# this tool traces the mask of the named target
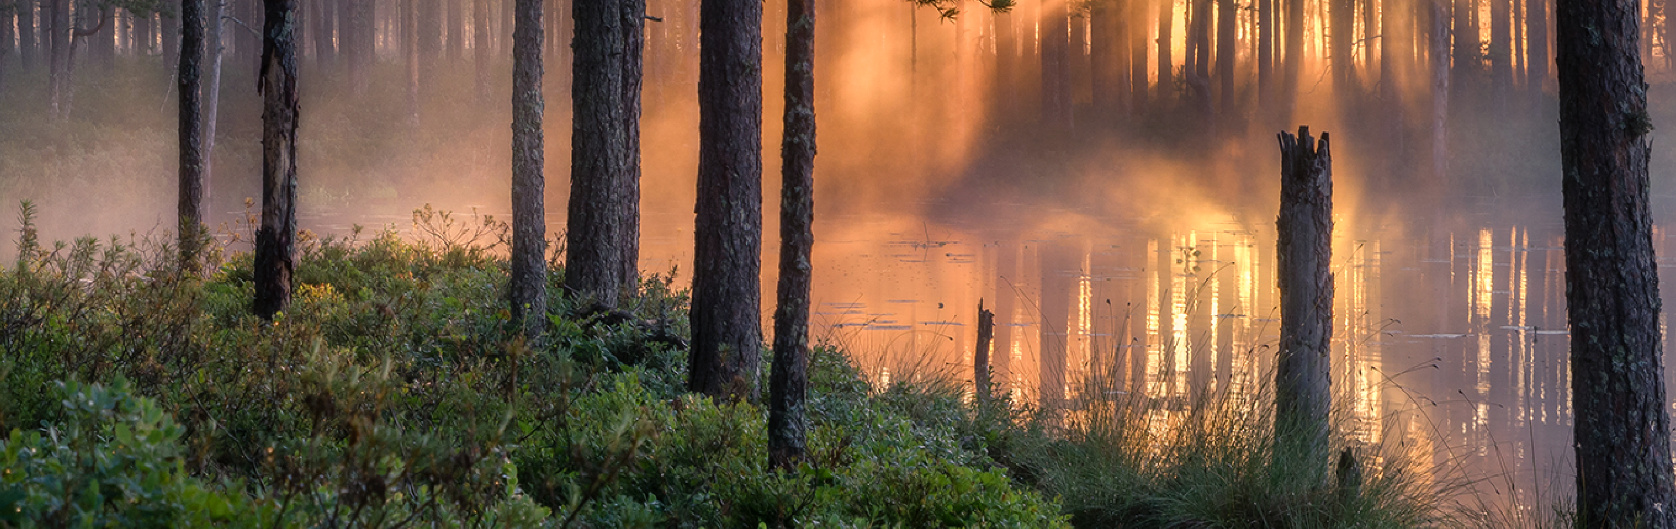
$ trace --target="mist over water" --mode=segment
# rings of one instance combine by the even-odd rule
[[[1245,392],[1268,383],[1279,330],[1274,251],[1279,166],[1274,133],[1304,125],[1331,134],[1335,183],[1333,382],[1341,425],[1367,444],[1394,444],[1431,454],[1439,469],[1475,477],[1481,492],[1531,508],[1571,494],[1571,440],[1556,106],[1551,79],[1526,78],[1509,87],[1465,77],[1450,99],[1445,174],[1432,174],[1431,89],[1422,21],[1405,12],[1388,15],[1413,38],[1387,67],[1377,38],[1354,54],[1355,85],[1336,86],[1321,33],[1311,20],[1293,119],[1258,103],[1251,13],[1238,12],[1234,106],[1202,112],[1188,86],[1157,86],[1156,63],[1148,67],[1152,103],[1142,108],[1096,102],[1092,91],[1088,18],[1072,18],[1071,128],[1043,123],[1041,61],[1035,59],[1039,2],[1025,1],[1013,12],[1015,50],[999,46],[997,18],[972,2],[952,21],[897,0],[823,2],[818,33],[814,324],[816,337],[846,346],[876,383],[926,375],[970,379],[978,301],[997,311],[997,377],[1020,399],[1078,401],[1079,384],[1094,370],[1171,411],[1203,392]],[[355,94],[341,69],[304,60],[299,164],[301,228],[344,235],[355,225],[411,232],[410,211],[422,206],[510,218],[510,63],[496,22],[490,94],[475,94],[471,59],[438,63],[425,81],[416,123],[405,106],[402,54],[392,39],[380,39],[367,92]],[[166,238],[174,210],[174,98],[163,54],[123,41],[109,64],[87,57],[75,73],[75,108],[62,123],[45,115],[45,70],[19,70],[12,54],[0,95],[0,229],[14,234],[18,201],[35,201],[43,240],[137,232]],[[652,0],[642,121],[642,271],[689,279],[698,140],[696,2]],[[259,197],[259,106],[250,63],[235,49],[226,66],[208,221],[238,234],[246,197]],[[764,18],[764,300],[772,299],[776,262],[783,6],[769,1]],[[563,234],[570,157],[569,66],[563,48],[550,46],[546,80],[547,197],[549,234]],[[1648,58],[1654,125],[1676,122],[1676,95],[1662,46]],[[1653,132],[1654,221],[1670,221],[1676,158]],[[1171,20],[1173,65],[1187,59],[1185,2]],[[1661,272],[1672,274],[1665,229],[1654,231]],[[1155,31],[1155,4],[1134,30]],[[1358,19],[1356,36],[1379,35]],[[1002,56],[1010,57],[1013,76],[1001,76]]]

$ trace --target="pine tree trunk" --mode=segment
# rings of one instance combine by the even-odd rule
[[[1258,104],[1259,110],[1268,108],[1273,99],[1272,84],[1274,53],[1274,12],[1273,5],[1276,0],[1257,0],[1257,38],[1258,42],[1257,61],[1257,82]]]
[[[761,342],[759,278],[761,242],[761,128],[762,2],[755,0],[701,0],[699,101],[700,115],[700,152],[695,230],[695,260],[691,306],[692,345],[689,389],[722,400],[757,400]]]
[[[1512,86],[1512,41],[1511,0],[1491,0],[1491,42],[1489,53],[1492,77],[1492,94],[1508,94]],[[1496,101],[1501,101],[1505,98],[1497,97]]]
[[[200,270],[198,256],[200,250],[201,228],[204,223],[203,213],[204,191],[204,161],[201,113],[201,65],[204,53],[204,0],[181,0],[181,15],[183,21],[182,48],[177,72],[178,108],[179,193],[177,206],[179,266],[184,273],[195,274]]]
[[[1529,91],[1534,95],[1543,92],[1551,76],[1549,68],[1552,60],[1549,52],[1550,41],[1548,31],[1548,0],[1526,0],[1527,12],[1528,65],[1527,82]],[[1665,40],[1668,47],[1671,40],[1667,32]],[[1667,59],[1672,57],[1667,48]],[[1671,26],[1667,23],[1665,27],[1667,31]]]
[[[1652,129],[1639,50],[1637,0],[1558,0],[1555,16],[1565,228],[1567,306],[1571,328],[1571,352],[1579,526],[1676,528],[1676,511],[1660,324],[1660,302],[1649,205],[1649,133]]]
[[[0,5],[0,92],[5,91],[6,77],[9,73],[9,65],[14,41],[13,26],[17,13],[8,6]]]
[[[36,6],[39,0],[15,0],[17,9],[20,68],[25,71],[33,70],[38,56],[39,45],[37,43]]]
[[[1116,92],[1120,84],[1117,79],[1120,66],[1116,60],[1119,55],[1116,34],[1115,0],[1100,0],[1089,4],[1088,26],[1091,100],[1095,115],[1103,117],[1100,121],[1110,124],[1109,117],[1118,113],[1122,103]]]
[[[992,95],[997,116],[995,120],[1004,128],[1015,123],[1017,93],[1015,89],[1018,55],[1018,44],[1011,10],[994,12],[996,38],[996,62],[994,84]]]
[[[1042,111],[1047,130],[1067,132],[1072,128],[1071,96],[1069,79],[1070,73],[1069,27],[1066,0],[1044,0],[1041,23],[1041,53]]]
[[[419,20],[420,3],[430,0],[402,0],[401,45],[404,59],[406,88],[405,93],[408,109],[410,125],[417,126],[420,119],[420,96],[419,91],[421,71]],[[514,60],[516,63],[516,51],[514,51]]]
[[[160,17],[162,52],[165,60],[165,64],[174,65],[178,63],[181,43],[181,23],[178,13],[163,13]]]
[[[436,71],[443,56],[444,47],[443,20],[443,7],[441,3],[447,0],[418,0],[417,44],[419,72],[418,86],[421,102],[429,102],[434,100],[439,81]]]
[[[1239,113],[1235,106],[1236,96],[1236,78],[1235,80],[1237,5],[1235,0],[1218,0],[1218,21],[1216,61],[1220,100],[1218,107],[1224,120],[1231,119]]]
[[[479,101],[489,101],[491,92],[491,67],[492,63],[490,41],[491,28],[490,5],[489,0],[473,0],[473,41],[475,80],[475,90]]]
[[[1306,482],[1326,486],[1329,460],[1330,362],[1334,287],[1331,272],[1332,197],[1331,158],[1327,134],[1323,133],[1318,144],[1305,127],[1300,127],[1297,137],[1285,132],[1279,134],[1282,166],[1281,201],[1277,228],[1278,288],[1281,298],[1281,324],[1275,395],[1275,463],[1299,467],[1307,474]]]
[[[538,338],[546,327],[547,307],[547,284],[543,162],[544,150],[542,77],[543,73],[542,53],[544,36],[542,0],[518,0],[514,39],[513,106],[512,179],[513,233],[509,295],[513,321],[522,327],[530,338]]]
[[[1285,47],[1283,61],[1283,88],[1280,96],[1281,122],[1286,123],[1291,121],[1296,107],[1302,66],[1304,61],[1304,0],[1286,0]]]
[[[1429,44],[1431,60],[1432,121],[1431,149],[1432,167],[1431,184],[1434,189],[1440,189],[1447,178],[1447,159],[1448,155],[1447,124],[1450,90],[1449,37],[1449,13],[1448,0],[1430,0],[1431,31]]]
[[[565,288],[602,306],[615,308],[620,297],[632,297],[638,285],[637,267],[639,163],[638,123],[640,115],[640,87],[644,10],[643,0],[601,0],[571,3],[577,30],[573,45],[573,115],[571,192],[568,210],[568,234]]]
[[[214,171],[213,154],[215,149],[219,106],[219,97],[223,60],[225,53],[225,29],[230,26],[224,18],[226,1],[220,0],[208,0],[208,5],[205,50],[208,67],[207,78],[202,90],[202,97],[204,112],[202,146],[202,158],[204,163],[203,176],[204,185],[203,194],[207,201],[213,196]]]
[[[1173,76],[1172,41],[1172,30],[1173,4],[1172,0],[1155,0],[1157,23],[1156,39],[1154,48],[1157,54],[1157,93],[1154,99],[1159,107],[1167,107],[1174,99],[1173,94],[1175,89]]]
[[[1341,101],[1347,100],[1347,96],[1353,94],[1355,80],[1352,55],[1352,47],[1355,39],[1354,24],[1355,19],[1354,14],[1355,0],[1332,0],[1330,13],[1331,19],[1330,34],[1330,65],[1335,92],[1339,94]],[[1395,7],[1387,3],[1388,8]]]
[[[813,177],[816,140],[814,65],[815,0],[788,0],[787,11],[785,106],[783,125],[779,276],[770,386],[769,447],[771,466],[782,469],[793,469],[805,453],[808,422],[805,402],[808,382],[810,297],[812,268]]]
[[[295,253],[297,177],[297,136],[299,112],[297,82],[297,41],[295,23],[299,0],[265,0],[262,64],[259,86],[263,97],[263,193],[261,223],[256,235],[254,254],[254,312],[268,320],[289,305],[296,259]]]
[[[1458,91],[1466,89],[1468,84],[1475,81],[1482,66],[1476,0],[1455,0],[1454,7],[1452,34],[1454,41],[1454,70],[1451,77],[1455,80],[1454,89]]]
[[[1149,0],[1128,0],[1129,9],[1127,20],[1123,21],[1130,27],[1130,98],[1130,114],[1138,116],[1147,109],[1149,83],[1147,45],[1149,34],[1148,26],[1144,21]]]

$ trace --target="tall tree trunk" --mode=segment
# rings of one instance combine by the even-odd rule
[[[1235,0],[1218,0],[1219,9],[1216,59],[1220,96],[1219,108],[1224,120],[1233,119],[1238,113],[1236,106],[1236,40],[1237,6]]]
[[[1450,76],[1449,47],[1449,0],[1430,0],[1431,31],[1429,44],[1431,61],[1432,121],[1431,151],[1432,163],[1431,188],[1436,191],[1447,180],[1447,158],[1448,154],[1447,127]]]
[[[568,208],[568,234],[565,288],[606,307],[617,307],[619,298],[633,296],[638,285],[637,252],[624,247],[635,247],[638,241],[639,163],[638,122],[640,115],[640,87],[644,7],[643,0],[600,0],[572,3],[575,28],[572,95],[573,115],[571,192]]]
[[[1550,44],[1547,15],[1549,0],[1526,0],[1527,11],[1528,65],[1528,87],[1531,93],[1540,94],[1545,88],[1547,82],[1550,78]],[[1668,47],[1671,41],[1668,32],[1664,41]],[[1665,26],[1667,32],[1671,26],[1667,22]],[[1667,47],[1667,59],[1671,57]]]
[[[463,60],[464,44],[464,12],[462,0],[447,0],[447,59],[450,63],[457,64]]]
[[[699,101],[700,115],[700,151],[695,231],[695,269],[692,288],[690,390],[726,400],[743,399],[757,401],[761,342],[759,283],[761,240],[761,50],[762,3],[757,0],[701,0]]]
[[[1356,79],[1354,73],[1352,51],[1355,39],[1354,17],[1355,0],[1332,0],[1330,13],[1331,19],[1330,32],[1330,64],[1335,92],[1339,94],[1341,101],[1348,100],[1347,96],[1354,92]],[[1391,8],[1395,2],[1387,2],[1387,8]]]
[[[1652,126],[1638,45],[1637,0],[1558,0],[1555,16],[1565,228],[1567,306],[1571,327],[1571,352],[1579,526],[1676,528],[1676,512],[1660,325],[1660,300],[1651,229],[1648,164]]]
[[[1014,13],[1010,10],[994,12],[996,38],[996,64],[992,99],[997,117],[996,121],[1003,127],[1009,127],[1015,123],[1017,103],[1016,76],[1018,57],[1018,44],[1013,21]]]
[[[543,163],[544,159],[543,102],[542,82],[543,72],[542,52],[544,36],[542,0],[517,0],[517,13],[514,37],[512,175],[513,234],[509,294],[512,318],[531,339],[538,338],[546,327],[547,307],[547,282]]]
[[[9,73],[10,57],[13,49],[14,35],[13,24],[17,17],[13,6],[0,5],[0,92],[5,91],[6,77]]]
[[[1102,116],[1101,122],[1110,125],[1109,117],[1117,114],[1123,103],[1116,92],[1121,84],[1117,79],[1120,69],[1117,31],[1116,0],[1099,0],[1089,3],[1088,25],[1091,101],[1095,116]]]
[[[40,47],[37,42],[36,6],[39,0],[15,0],[17,9],[20,68],[26,71],[32,70],[35,66]]]
[[[369,71],[377,60],[376,0],[344,0],[339,3],[345,7],[340,15],[340,26],[345,30],[342,44],[346,58],[348,76],[351,88],[357,96],[364,95],[370,86]]]
[[[161,41],[162,51],[165,60],[165,64],[174,65],[178,63],[181,43],[181,22],[178,14],[163,12],[159,18],[160,22]]]
[[[335,67],[336,59],[336,51],[334,37],[336,7],[331,0],[317,0],[312,9],[313,13],[311,20],[314,26],[313,30],[313,42],[315,50],[315,57],[318,67],[322,70],[329,70]]]
[[[490,100],[491,84],[491,67],[492,63],[490,41],[491,28],[490,5],[489,0],[473,0],[473,41],[475,80],[475,88],[479,101],[486,101]]]
[[[46,11],[51,22],[47,29],[49,54],[48,104],[50,113],[54,119],[61,119],[67,107],[64,97],[64,88],[69,67],[70,21],[69,0],[47,0]]]
[[[406,88],[405,93],[408,109],[410,125],[417,126],[420,119],[420,96],[419,92],[421,65],[418,22],[421,2],[426,2],[431,0],[402,0],[401,48],[404,59]],[[514,63],[518,59],[514,51]]]
[[[202,145],[203,175],[204,186],[203,195],[207,200],[213,197],[214,169],[213,156],[216,140],[222,67],[225,54],[224,39],[227,23],[224,19],[226,0],[208,0],[205,52],[208,65],[207,81],[203,87],[203,99],[204,113]]]
[[[1328,135],[1323,133],[1318,144],[1305,127],[1300,127],[1297,137],[1283,131],[1279,135],[1282,165],[1281,204],[1277,227],[1278,288],[1281,298],[1281,325],[1275,399],[1275,460],[1305,471],[1307,483],[1326,485],[1329,458],[1330,364],[1334,286],[1331,273],[1332,195],[1331,164]]]
[[[254,310],[261,318],[270,319],[289,305],[296,259],[295,253],[297,177],[297,136],[299,112],[297,82],[297,43],[295,23],[299,0],[264,0],[264,41],[259,85],[263,96],[263,193],[261,225],[257,232],[254,253]]]
[[[177,72],[178,106],[178,122],[179,190],[177,203],[179,266],[183,273],[196,274],[200,269],[198,257],[203,223],[204,164],[200,94],[201,89],[200,68],[204,53],[204,0],[182,0],[180,14],[182,21],[182,48]]]
[[[116,38],[115,23],[105,23],[112,27],[112,31],[99,33],[89,37],[91,41],[91,54],[98,64],[108,69],[114,62],[116,51]],[[98,9],[102,20],[113,20],[116,15],[116,7],[103,6]]]
[[[1257,35],[1258,45],[1256,57],[1258,105],[1260,111],[1269,107],[1273,101],[1272,84],[1274,53],[1274,4],[1276,0],[1257,0]]]
[[[155,39],[153,32],[155,12],[132,12],[132,22],[135,44],[135,55],[148,56],[154,51]],[[43,4],[43,8],[40,13],[43,33],[41,37],[41,48],[50,48],[50,36],[46,32],[50,23],[48,19],[50,8]]]
[[[1130,74],[1130,104],[1131,114],[1138,116],[1146,110],[1148,97],[1149,81],[1147,40],[1149,36],[1149,29],[1145,21],[1149,0],[1128,0],[1127,19],[1122,22],[1130,27]]]
[[[1157,57],[1157,93],[1154,99],[1159,107],[1167,107],[1174,99],[1174,85],[1172,52],[1173,0],[1155,0],[1157,23],[1155,46]]]
[[[782,161],[781,240],[770,393],[769,440],[770,463],[774,468],[791,469],[804,457],[808,425],[805,401],[808,383],[810,298],[812,267],[813,175],[816,146],[814,63],[815,0],[788,0],[787,11],[785,106],[783,121]]]
[[[436,74],[443,52],[444,42],[442,13],[444,0],[417,0],[419,4],[417,27],[417,42],[419,77],[417,82],[421,101],[427,103],[433,100],[440,79]]]
[[[1454,42],[1454,69],[1452,76],[1455,90],[1460,91],[1466,89],[1466,85],[1476,81],[1478,74],[1482,69],[1481,44],[1479,38],[1479,28],[1477,22],[1477,0],[1455,0],[1452,31]]]
[[[1512,86],[1512,43],[1511,0],[1491,0],[1491,39],[1489,55],[1491,69],[1492,93],[1497,95],[1496,101],[1504,101],[1503,95],[1508,94]]]
[[[1041,48],[1042,110],[1047,130],[1067,132],[1072,128],[1072,106],[1070,75],[1069,25],[1066,0],[1044,0],[1041,23]]]
[[[1291,122],[1296,107],[1301,71],[1304,60],[1304,0],[1286,0],[1285,47],[1283,62],[1283,87],[1280,99],[1282,122]]]

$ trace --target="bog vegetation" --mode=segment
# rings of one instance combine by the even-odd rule
[[[1076,420],[1042,414],[1003,399],[973,405],[967,386],[934,377],[902,377],[889,387],[873,384],[832,344],[817,348],[811,362],[809,457],[795,473],[769,470],[764,410],[749,403],[720,403],[685,392],[686,298],[667,275],[648,277],[634,303],[606,313],[575,305],[556,287],[564,269],[553,262],[552,333],[539,345],[524,341],[501,302],[508,271],[500,250],[505,228],[493,220],[418,209],[409,240],[391,228],[336,237],[303,237],[296,304],[270,323],[250,314],[250,255],[213,245],[206,278],[175,274],[169,244],[137,236],[50,244],[37,239],[26,203],[16,260],[0,272],[0,432],[0,527],[118,526],[395,527],[415,526],[700,527],[1105,527],[1289,527],[1449,525],[1462,520],[1439,489],[1399,457],[1365,467],[1355,487],[1301,488],[1272,458],[1265,416],[1230,400],[1172,424],[1151,423],[1120,400]]]

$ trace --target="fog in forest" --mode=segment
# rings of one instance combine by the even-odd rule
[[[1535,506],[1529,484],[1570,486],[1558,120],[1552,49],[1552,5],[1526,0],[1303,0],[1299,33],[1278,1],[1024,0],[1000,13],[975,0],[818,2],[815,321],[817,337],[847,345],[879,381],[919,370],[968,376],[978,299],[1001,311],[996,364],[1019,395],[1037,395],[1048,370],[1087,376],[1099,365],[1117,365],[1137,393],[1179,393],[1260,385],[1277,328],[1272,276],[1280,168],[1275,133],[1303,125],[1331,135],[1334,175],[1336,318],[1334,382],[1370,442],[1402,438],[1437,450],[1437,459],[1499,476],[1487,485]],[[300,227],[324,235],[348,235],[353,225],[412,233],[411,211],[422,206],[508,218],[511,165],[510,0],[482,0],[490,17],[477,17],[471,1],[371,0],[302,1]],[[150,17],[73,0],[73,22],[99,31],[73,41],[73,61],[54,66],[45,44],[25,41],[23,23],[0,32],[0,232],[16,234],[19,201],[34,202],[43,241],[90,235],[168,239],[174,222],[176,163],[171,5]],[[697,1],[648,0],[642,120],[642,271],[689,279],[698,150]],[[255,1],[230,1],[207,219],[223,240],[248,235],[246,199],[260,197],[260,101],[256,90]],[[568,2],[547,2],[545,153],[549,236],[562,235],[570,159]],[[763,21],[763,286],[770,294],[776,253],[784,4],[768,0]],[[1653,125],[1676,122],[1676,86],[1663,1],[1653,0],[1642,28]],[[1651,168],[1655,223],[1670,220],[1676,159],[1654,131]],[[1050,349],[1070,361],[1053,368],[1039,361]],[[1654,234],[1661,256],[1671,253],[1662,228]],[[49,88],[55,67],[64,81],[57,94]]]

